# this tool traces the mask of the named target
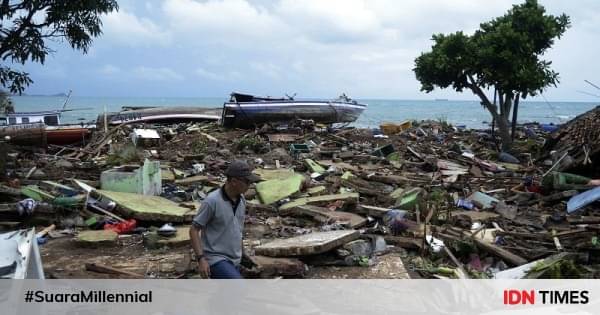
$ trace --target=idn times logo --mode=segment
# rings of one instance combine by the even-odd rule
[[[533,305],[538,304],[589,304],[589,291],[585,290],[528,290],[506,289],[503,293],[503,305],[520,305],[529,304]]]

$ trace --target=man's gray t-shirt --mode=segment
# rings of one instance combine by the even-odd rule
[[[224,192],[224,188],[220,188],[210,193],[203,201],[195,218],[193,219],[192,224],[202,230],[202,240],[205,256],[210,266],[222,260],[227,259],[237,265],[241,262],[242,252],[242,236],[244,223],[246,202],[242,195],[235,210],[234,205]]]

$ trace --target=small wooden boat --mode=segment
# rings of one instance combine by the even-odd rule
[[[251,128],[256,127],[266,123],[288,123],[294,120],[312,120],[317,123],[329,124],[338,123],[347,123],[354,122],[367,107],[367,105],[358,103],[344,95],[334,100],[294,100],[293,97],[282,98],[259,97],[252,95],[233,92],[229,101],[223,104],[222,123],[224,127]]]
[[[80,142],[84,142],[90,135],[92,131],[96,126],[92,124],[84,125],[71,125],[49,126],[45,126],[45,132],[46,140],[47,144],[66,145]]]

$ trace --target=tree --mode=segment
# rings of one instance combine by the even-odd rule
[[[519,99],[537,95],[551,85],[556,86],[558,82],[558,73],[550,69],[551,62],[539,59],[552,46],[555,38],[560,38],[570,25],[569,17],[564,14],[557,16],[548,15],[543,7],[535,0],[527,0],[522,4],[513,6],[506,14],[491,21],[480,24],[480,28],[471,37],[459,31],[448,35],[434,34],[432,38],[434,44],[431,51],[423,53],[415,60],[414,72],[421,85],[421,91],[432,92],[436,86],[441,89],[451,87],[458,92],[468,89],[481,99],[481,105],[488,110],[497,124],[502,143],[503,150],[508,150],[513,142],[509,132],[509,115],[514,104],[514,119],[516,120],[516,111]],[[487,93],[494,94],[493,103]]]
[[[0,91],[0,114],[3,114],[14,113],[14,107],[11,99],[8,93],[4,91]]]
[[[28,73],[17,71],[11,68],[9,64],[24,64],[28,61],[44,63],[47,55],[54,51],[47,45],[49,40],[66,40],[72,48],[87,53],[93,39],[102,33],[100,16],[119,9],[116,0],[26,0],[18,1],[0,0],[0,59],[2,63],[0,67],[0,84],[14,93],[22,93],[26,87],[33,82]]]

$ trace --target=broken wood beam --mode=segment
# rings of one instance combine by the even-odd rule
[[[95,263],[86,263],[85,265],[85,269],[89,271],[92,271],[100,273],[113,274],[121,275],[130,277],[143,279],[145,276],[140,274],[123,270],[111,267],[106,265]]]
[[[528,260],[500,247],[497,246],[476,238],[471,238],[478,247],[495,255],[505,260],[512,265],[518,266],[525,264],[529,261]]]
[[[422,243],[420,238],[415,238],[398,236],[386,235],[383,237],[386,242],[387,243],[406,249],[421,249],[422,247]]]

